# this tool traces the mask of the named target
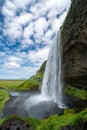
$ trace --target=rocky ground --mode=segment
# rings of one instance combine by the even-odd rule
[[[14,118],[12,119],[10,119],[3,123],[3,124],[0,128],[0,130],[29,130],[29,126],[27,122],[18,120]]]

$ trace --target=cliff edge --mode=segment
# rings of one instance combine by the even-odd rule
[[[64,23],[62,27],[62,34],[63,52],[63,60],[64,76],[66,84],[68,84],[74,87],[87,90],[87,0],[72,0],[72,3],[67,16]]]

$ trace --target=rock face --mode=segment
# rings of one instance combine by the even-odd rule
[[[37,72],[37,74],[42,72],[43,73],[44,73],[46,64],[47,61],[44,61],[40,68]]]
[[[62,27],[62,34],[63,52],[63,62],[64,74],[65,82],[70,85],[76,87],[80,88],[81,89],[87,89],[87,0],[72,0],[72,3],[69,11],[64,23]]]

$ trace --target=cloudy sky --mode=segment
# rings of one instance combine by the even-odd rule
[[[0,0],[0,79],[19,79],[28,78],[33,75],[34,75],[41,65],[47,58],[50,46],[53,42],[55,38],[55,36],[59,28],[62,24],[69,8],[70,6],[70,0]]]

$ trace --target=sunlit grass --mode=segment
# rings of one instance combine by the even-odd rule
[[[7,89],[13,89],[11,90],[15,89],[14,90],[18,88],[18,86],[24,82],[24,80],[0,80],[0,88]]]
[[[2,111],[4,107],[6,102],[8,101],[10,97],[8,92],[4,90],[0,90],[0,113]]]
[[[20,85],[19,86],[18,90],[38,90],[41,86],[41,85],[43,78],[43,74],[45,73],[42,72],[40,72],[38,73],[30,78],[30,79],[27,80]]]
[[[85,109],[85,110],[79,113],[76,113],[72,112],[72,109],[70,113],[70,110],[69,113],[59,116],[58,115],[54,115],[47,119],[42,120],[42,122],[40,126],[38,126],[37,130],[61,130],[62,128],[62,127],[66,126],[70,126],[74,128],[74,127],[78,127],[79,125],[79,121],[84,122],[86,122],[87,120],[87,109]]]
[[[84,90],[73,87],[69,85],[65,87],[65,93],[69,95],[73,95],[72,96],[82,100],[87,100],[87,90]]]

